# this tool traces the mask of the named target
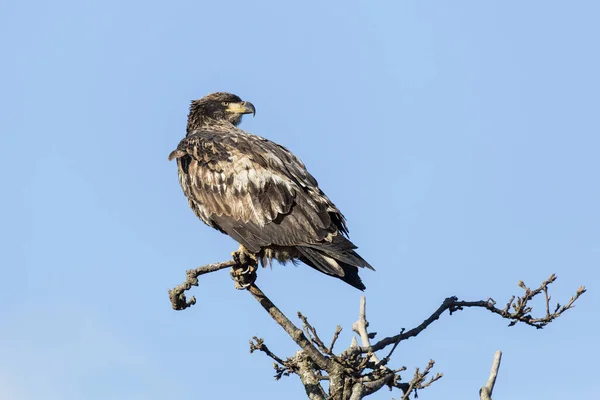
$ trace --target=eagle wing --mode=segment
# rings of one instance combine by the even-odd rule
[[[177,158],[180,183],[192,209],[205,223],[229,235],[255,254],[270,246],[285,247],[295,247],[301,255],[303,261],[327,274],[360,282],[356,266],[371,266],[353,251],[356,247],[345,237],[347,230],[344,216],[319,188],[316,180],[306,169],[303,163],[284,147],[266,139],[237,130],[228,133],[205,131],[195,131],[182,140],[175,151],[170,154],[169,160]]]

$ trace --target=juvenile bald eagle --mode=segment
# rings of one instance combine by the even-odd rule
[[[255,114],[255,106],[233,94],[217,92],[191,102],[188,118],[186,136],[169,156],[169,160],[177,159],[179,182],[192,210],[203,222],[235,239],[246,253],[259,259],[264,267],[273,259],[282,262],[299,260],[325,274],[336,277],[361,290],[366,289],[358,274],[358,267],[373,268],[353,250],[357,248],[347,237],[346,219],[318,186],[317,182],[299,159],[284,147],[264,138],[247,133],[237,127],[244,114]]]

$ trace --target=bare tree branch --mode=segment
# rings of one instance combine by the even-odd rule
[[[361,347],[364,353],[377,351],[396,343],[416,336],[424,330],[435,321],[448,309],[451,315],[453,312],[462,310],[466,307],[475,307],[484,308],[507,319],[511,320],[509,326],[513,326],[518,322],[522,322],[538,329],[542,328],[558,317],[565,311],[574,307],[573,304],[586,290],[584,286],[578,288],[575,295],[571,297],[568,303],[562,306],[558,303],[555,312],[550,313],[548,304],[545,317],[535,318],[530,314],[534,307],[528,305],[528,302],[540,293],[544,292],[547,296],[547,286],[556,280],[556,276],[552,274],[549,279],[543,282],[539,288],[532,290],[526,286],[521,280],[518,285],[525,290],[525,294],[521,297],[517,297],[513,296],[509,301],[504,309],[495,308],[496,302],[491,298],[485,301],[459,301],[456,296],[446,298],[440,307],[428,318],[416,327],[408,331],[389,337],[383,339],[371,346]]]
[[[312,359],[303,351],[298,351],[293,359],[294,364],[297,366],[300,379],[304,386],[306,393],[310,400],[327,400],[328,397],[320,383],[320,377],[314,374],[315,366]]]
[[[333,349],[338,338],[339,338],[339,334],[341,333],[342,329],[343,328],[339,325],[337,325],[334,334],[332,341],[328,349],[328,354],[333,354]]]
[[[366,396],[377,391],[387,384],[393,387],[393,383],[399,378],[390,370],[380,365],[381,363],[378,357],[373,353],[369,353],[365,361],[370,361],[373,365],[373,372],[362,377],[364,388],[361,388],[360,393],[361,396]],[[362,296],[360,300],[359,317],[352,327],[353,331],[359,335],[363,347],[370,347],[370,338],[367,331],[368,323],[366,319],[366,297]]]
[[[195,304],[196,300],[193,295],[188,302],[185,295],[185,291],[189,290],[193,286],[198,286],[198,277],[202,275],[237,265],[236,261],[232,260],[223,262],[210,264],[186,271],[186,280],[169,291],[169,295],[173,310],[183,310]]]
[[[401,378],[397,373],[406,370],[406,366],[394,371],[387,367],[386,365],[397,346],[399,341],[394,344],[388,355],[381,361],[374,353],[367,353],[367,359],[372,362],[369,367],[374,371],[362,376],[363,388],[361,393],[364,397],[377,391],[385,385],[392,387],[400,388],[404,393],[403,399],[407,399],[411,392],[427,387],[443,376],[440,372],[428,382],[424,382],[435,362],[430,359],[430,363],[422,373],[417,368],[412,381],[408,383],[400,383]],[[359,318],[353,325],[353,330],[360,335],[363,348],[370,347],[370,339],[371,335],[367,332],[368,323],[366,319],[366,298],[363,296],[360,303]]]
[[[329,368],[331,360],[321,353],[319,351],[306,337],[302,331],[298,328],[277,308],[255,284],[253,284],[247,289],[261,305],[271,316],[306,353],[321,369],[326,370]]]
[[[307,318],[300,312],[297,312],[298,317],[303,323],[303,328],[306,335],[317,348],[323,353],[331,355],[328,348],[322,341],[319,337],[315,328],[309,323]]]
[[[492,400],[491,396],[493,391],[501,361],[502,352],[498,350],[495,354],[490,375],[487,384],[481,388],[479,392],[480,396],[480,400]]]
[[[264,339],[254,336],[250,343],[250,354],[257,350],[263,352],[279,364],[285,366],[287,363],[270,351],[270,350],[264,343]]]
[[[402,389],[403,391],[407,389],[408,385],[399,383],[400,377],[396,373],[407,369],[404,367],[399,370],[394,371],[390,370],[384,375],[380,378],[376,380],[371,381],[367,380],[362,380],[363,386],[363,397],[371,394],[376,392],[386,385],[391,388],[392,387],[396,387]],[[406,388],[405,388],[401,385],[406,385]]]
[[[362,296],[360,300],[359,319],[354,323],[352,327],[353,331],[359,334],[363,347],[370,347],[370,340],[367,328],[369,325],[366,319],[366,297]],[[373,352],[370,355],[370,359],[375,363],[380,363],[378,358]]]
[[[363,385],[359,382],[358,382],[353,385],[351,394],[349,400],[359,400],[363,398]]]
[[[417,368],[410,382],[402,382],[399,373],[407,368],[393,370],[386,366],[400,342],[416,336],[426,329],[446,311],[451,314],[467,307],[484,308],[491,312],[511,321],[509,327],[521,322],[539,329],[545,326],[574,306],[574,302],[587,290],[581,286],[565,305],[557,304],[552,311],[548,288],[556,279],[554,273],[536,289],[530,289],[521,280],[518,284],[525,292],[521,297],[512,296],[503,309],[496,307],[496,302],[492,299],[477,301],[463,301],[454,296],[445,299],[435,312],[417,326],[407,331],[403,328],[398,335],[384,338],[371,346],[371,341],[376,335],[367,331],[369,325],[366,316],[366,298],[361,298],[359,317],[351,328],[359,335],[362,346],[358,346],[356,338],[352,338],[350,347],[338,355],[332,351],[342,329],[337,326],[330,345],[326,346],[306,317],[297,313],[303,324],[304,332],[290,321],[253,282],[256,277],[254,269],[246,268],[241,273],[251,272],[248,282],[237,282],[236,288],[246,288],[261,305],[298,345],[301,349],[292,357],[284,360],[273,353],[260,338],[254,337],[250,344],[250,352],[259,350],[274,360],[275,379],[292,374],[298,374],[310,400],[359,400],[385,387],[402,389],[403,400],[407,400],[411,394],[429,386],[444,375],[440,373],[429,377],[435,361],[431,360],[423,371]],[[196,303],[194,296],[188,301],[184,293],[193,286],[198,286],[198,276],[233,266],[232,275],[235,281],[235,269],[251,266],[240,259],[207,265],[186,272],[186,281],[169,291],[172,308],[182,310]],[[480,399],[490,400],[500,364],[501,353],[497,351],[488,383],[480,391]],[[528,303],[542,292],[544,295],[545,315],[541,317],[532,316],[533,307]],[[382,360],[374,353],[391,345],[387,355]],[[323,380],[329,380],[329,395],[320,385]]]
[[[421,373],[419,368],[416,369],[413,379],[408,383],[408,387],[405,391],[402,400],[408,400],[410,395],[414,390],[415,394],[417,390],[425,388],[429,386],[433,383],[441,378],[444,375],[440,373],[429,379],[426,383],[425,380],[431,370],[435,364],[434,360],[430,360],[426,368]]]

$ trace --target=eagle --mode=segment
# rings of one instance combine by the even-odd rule
[[[303,162],[283,146],[262,137],[245,132],[238,127],[244,114],[256,114],[255,105],[233,94],[218,91],[190,103],[185,137],[169,155],[168,160],[177,160],[179,182],[193,212],[207,225],[231,237],[241,245],[235,255],[245,254],[265,266],[276,260],[282,263],[299,261],[327,275],[338,278],[361,291],[365,286],[358,274],[358,267],[374,268],[355,251],[356,247],[349,239],[345,217],[319,187],[317,181],[307,170]]]

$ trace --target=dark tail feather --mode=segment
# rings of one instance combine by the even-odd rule
[[[354,266],[340,262],[345,274],[344,277],[340,278],[340,279],[354,287],[362,291],[364,291],[366,288],[358,274],[358,267]]]
[[[362,291],[366,288],[358,274],[358,267],[345,262],[338,258],[347,258],[342,254],[331,254],[328,252],[322,252],[314,248],[301,246],[303,247],[297,247],[298,251],[302,254],[301,261],[319,271],[331,276],[336,277],[356,288]],[[361,266],[370,266],[355,253],[353,252],[363,262]]]
[[[357,253],[354,251],[357,247],[345,237],[341,235],[336,235],[331,243],[325,242],[312,245],[307,244],[302,247],[309,247],[325,254],[343,263],[358,267],[365,267],[369,269],[374,270],[372,266]]]

